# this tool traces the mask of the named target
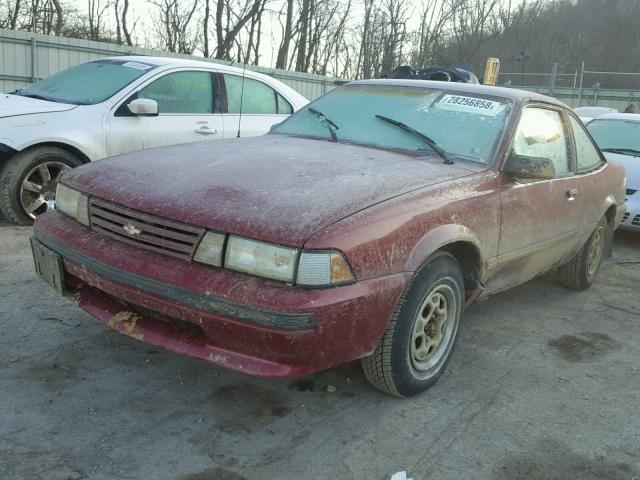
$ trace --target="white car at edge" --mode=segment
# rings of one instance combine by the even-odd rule
[[[626,180],[626,211],[619,228],[640,232],[640,114],[622,113],[610,113],[595,118],[588,124],[587,128],[606,158],[622,164],[625,170]]]
[[[209,62],[161,57],[128,56],[104,58],[78,65],[10,94],[0,94],[0,210],[7,219],[17,224],[30,224],[34,217],[53,207],[57,180],[62,172],[81,164],[111,156],[144,149],[191,142],[261,135],[309,102],[306,98],[274,78],[251,71]]]

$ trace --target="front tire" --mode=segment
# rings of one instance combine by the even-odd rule
[[[585,244],[571,261],[559,268],[560,280],[561,284],[568,288],[576,290],[584,290],[591,286],[597,276],[601,266],[607,243],[607,236],[610,234],[606,217],[598,223],[596,228]]]
[[[464,285],[461,267],[455,257],[445,252],[437,252],[428,259],[416,273],[405,290],[387,327],[373,354],[361,360],[364,374],[373,386],[394,396],[405,397],[424,391],[435,383],[444,371],[453,351],[464,306]]]
[[[21,225],[31,225],[36,216],[53,208],[57,183],[61,174],[70,169],[78,166],[83,163],[74,155],[60,148],[47,146],[35,148],[18,153],[8,159],[0,169],[0,211],[11,222]]]

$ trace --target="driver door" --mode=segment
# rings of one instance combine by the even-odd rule
[[[223,125],[219,102],[219,93],[216,87],[217,77],[213,71],[186,70],[170,72],[153,79],[132,96],[122,103],[111,118],[107,140],[109,155],[115,155],[143,149],[208,140],[222,139]],[[135,98],[143,98],[155,100],[158,104],[158,115],[153,117],[138,117],[131,114],[125,105]]]
[[[524,109],[513,141],[512,152],[519,155],[548,158],[553,162],[556,171],[555,178],[549,180],[519,181],[505,174],[501,191],[502,218],[497,261],[505,287],[521,283],[571,257],[577,245],[582,212],[580,178],[576,176],[572,153],[572,144],[564,113],[561,109],[545,105],[533,105]]]

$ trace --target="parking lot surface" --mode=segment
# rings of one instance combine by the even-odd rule
[[[463,321],[458,346],[447,371],[435,386],[418,397],[399,400],[371,389],[356,363],[297,380],[285,381],[249,377],[146,345],[108,329],[51,290],[34,274],[28,239],[32,228],[0,223],[0,479],[126,479],[233,480],[276,479],[386,479],[401,469],[414,479],[627,479],[640,477],[640,236],[623,232],[616,234],[614,256],[605,263],[594,286],[583,293],[561,288],[553,273],[469,308]]]

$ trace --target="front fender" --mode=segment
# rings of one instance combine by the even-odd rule
[[[425,259],[441,248],[449,244],[456,242],[465,242],[473,245],[476,249],[480,259],[479,270],[479,278],[483,279],[484,269],[484,255],[480,243],[476,234],[467,227],[457,224],[448,224],[439,226],[431,230],[418,241],[409,255],[404,267],[405,271],[413,272],[418,269]]]

